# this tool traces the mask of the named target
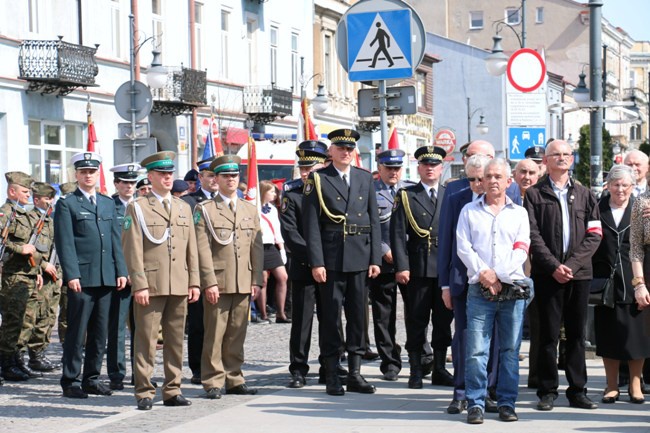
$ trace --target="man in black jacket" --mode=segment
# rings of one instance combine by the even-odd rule
[[[566,394],[571,406],[584,409],[594,409],[598,406],[586,396],[585,329],[590,281],[592,277],[591,257],[597,249],[602,237],[602,228],[596,198],[588,189],[573,182],[568,173],[573,161],[572,149],[564,140],[553,140],[546,148],[544,159],[549,176],[527,190],[524,206],[529,213],[531,233],[531,275],[534,281],[539,312],[540,332],[540,345],[538,359],[538,410],[551,411],[558,393],[557,347],[561,323],[563,317],[567,337],[566,348],[566,374],[569,385]]]

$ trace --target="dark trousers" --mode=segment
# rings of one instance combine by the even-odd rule
[[[552,279],[542,278],[535,278],[535,284],[540,327],[539,336],[540,341],[537,367],[539,387],[537,393],[539,397],[549,394],[558,394],[559,383],[557,361],[557,347],[563,317],[566,336],[566,363],[565,372],[569,385],[565,395],[570,398],[585,391],[587,377],[585,357],[585,328],[588,306],[589,280],[572,281],[565,284],[561,284]]]
[[[108,338],[106,351],[107,365],[107,372],[111,381],[116,382],[122,382],[126,374],[126,356],[125,352],[126,332],[126,324],[130,306],[131,298],[131,287],[128,286],[121,290],[112,290],[111,295],[109,313]]]
[[[292,319],[290,335],[290,360],[289,371],[292,373],[298,373],[305,377],[309,370],[308,360],[310,348],[314,314],[314,308],[316,305],[318,314],[320,314],[320,307],[317,306],[318,302],[318,292],[316,282],[312,281],[293,280],[291,284],[292,286]],[[320,318],[319,320],[319,331],[320,329]]]
[[[539,339],[540,327],[539,321],[538,300],[537,296],[535,296],[528,306],[527,310],[529,321],[529,338],[530,342],[529,355],[529,364],[528,385],[536,385],[538,382],[538,366],[537,366],[539,354],[539,347],[540,343]]]
[[[202,299],[201,301],[188,304],[188,313],[187,317],[188,325],[188,334],[187,338],[188,352],[188,363],[193,375],[201,376],[201,359],[203,347],[204,333],[203,318],[204,314]]]
[[[409,315],[406,324],[407,339],[405,347],[408,352],[421,351],[427,340],[426,333],[430,320],[432,324],[431,347],[435,350],[446,350],[450,345],[452,340],[450,324],[453,319],[453,313],[444,306],[437,278],[411,277],[407,285]]]
[[[67,319],[68,325],[63,354],[63,371],[60,383],[63,389],[73,386],[86,385],[92,386],[97,384],[100,373],[107,341],[109,312],[112,291],[117,290],[113,287],[94,287],[90,288],[83,288],[81,292],[74,292],[68,289],[68,300]],[[83,363],[83,375],[80,381]]]
[[[380,370],[384,373],[389,370],[400,371],[402,367],[401,356],[401,346],[395,341],[396,328],[397,287],[400,286],[400,292],[404,287],[396,283],[394,273],[381,273],[377,278],[370,280],[370,298],[373,317],[374,334],[377,350],[381,358]]]
[[[327,269],[327,281],[319,286],[318,292],[321,304],[321,336],[320,341],[321,355],[326,358],[338,356],[343,343],[338,327],[341,317],[341,307],[345,310],[346,322],[345,343],[346,351],[351,354],[361,355],[365,354],[365,325],[368,312],[368,301],[367,270],[356,272],[341,272]]]

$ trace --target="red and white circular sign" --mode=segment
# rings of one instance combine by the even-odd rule
[[[535,50],[528,48],[522,48],[511,55],[507,65],[507,76],[509,81],[514,88],[522,92],[531,92],[539,88],[542,84],[546,75],[546,68],[545,63],[541,55]]]
[[[204,118],[201,123],[200,130],[200,134],[203,138],[203,142],[205,143],[205,139],[206,139],[208,134],[210,122],[210,118]],[[218,128],[218,124],[215,120],[212,124],[212,127],[213,137],[217,137],[219,132]]]
[[[455,148],[456,142],[456,137],[454,131],[450,129],[439,129],[434,138],[434,145],[442,148],[446,151],[447,155],[446,160],[449,158],[453,159],[452,153]]]

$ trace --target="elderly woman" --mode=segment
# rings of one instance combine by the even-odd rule
[[[629,167],[622,165],[614,165],[607,178],[607,188],[610,194],[602,198],[599,204],[603,233],[603,239],[597,251],[592,258],[594,278],[607,278],[615,266],[615,307],[595,306],[595,322],[597,354],[603,358],[606,375],[607,385],[602,398],[603,403],[614,403],[619,399],[618,378],[619,366],[622,361],[628,363],[630,375],[629,396],[631,402],[640,404],[644,401],[641,389],[641,375],[644,359],[650,355],[650,339],[644,335],[644,327],[643,318],[635,303],[632,273],[635,259],[642,262],[644,253],[643,245],[650,242],[650,229],[644,233],[644,227],[637,227],[644,222],[639,220],[641,208],[631,195],[636,182],[633,170]],[[634,227],[637,223],[636,235]]]

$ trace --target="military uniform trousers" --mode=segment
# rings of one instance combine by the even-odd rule
[[[26,310],[30,297],[36,290],[36,276],[17,274],[4,273],[2,276],[2,290],[0,293],[0,313],[2,316],[2,322],[0,325],[0,354],[6,355],[10,355],[16,352],[25,317]],[[34,325],[32,316],[31,329]]]
[[[60,343],[64,343],[67,330],[67,315],[68,297],[67,295],[68,291],[68,287],[64,285],[61,289],[58,308],[58,336]]]
[[[151,382],[156,356],[156,347],[159,329],[161,325],[164,336],[163,359],[165,381],[162,387],[162,398],[166,400],[181,394],[181,388],[183,356],[184,332],[187,309],[187,296],[165,295],[167,296],[150,296],[149,305],[145,306],[133,302],[135,325],[135,355],[134,359],[135,369],[135,399],[149,398],[154,399],[156,391]]]
[[[56,318],[56,311],[52,306],[55,302],[58,306],[60,291],[58,285],[48,274],[44,274],[43,277],[44,282],[41,290],[33,290],[27,303],[23,325],[17,346],[21,352],[27,349],[38,352],[45,350],[49,344],[53,325]]]
[[[374,333],[377,350],[381,358],[380,370],[384,373],[390,370],[399,373],[402,367],[401,356],[401,347],[396,341],[396,319],[397,299],[398,287],[404,300],[408,299],[404,294],[406,287],[396,282],[394,273],[382,273],[377,278],[370,280],[370,298],[373,317]],[[404,317],[409,317],[406,313]]]
[[[224,293],[219,296],[218,301],[215,305],[208,303],[203,295],[204,309],[204,326],[205,338],[203,346],[201,369],[201,377],[203,386],[206,391],[212,388],[231,389],[245,383],[241,367],[244,361],[244,345],[247,329],[250,304],[250,294]]]
[[[409,314],[406,323],[407,339],[405,347],[408,352],[421,351],[427,340],[427,331],[430,320],[432,325],[431,347],[435,350],[446,350],[450,345],[452,340],[451,331],[451,323],[454,314],[444,306],[437,278],[417,277],[411,276],[407,286],[407,298]]]
[[[111,293],[116,287],[99,286],[101,287],[83,287],[80,293],[68,290],[68,299],[67,320],[68,326],[63,354],[63,372],[60,382],[63,389],[75,386],[95,386],[98,382],[106,347]],[[82,371],[82,361],[83,363],[83,373],[81,381],[79,377]]]
[[[319,286],[319,295],[321,308],[320,341],[321,355],[326,358],[339,356],[341,345],[345,344],[346,352],[362,356],[366,350],[365,331],[368,312],[368,283],[367,270],[356,272],[343,272],[327,269],[327,281]],[[341,319],[341,311],[343,307],[346,318],[345,341],[344,343],[338,326]]]
[[[188,335],[187,339],[188,349],[188,363],[193,375],[200,377],[201,371],[201,361],[204,336],[204,327],[203,323],[204,319],[203,314],[203,304],[202,300],[188,304],[188,315],[187,319],[188,323]]]
[[[107,366],[107,371],[109,378],[112,382],[122,382],[126,375],[126,355],[125,351],[126,335],[126,326],[131,300],[131,287],[127,286],[121,290],[114,290],[111,294],[111,298],[109,314],[109,318],[108,339],[106,352]]]
[[[40,328],[35,331],[35,335],[28,344],[28,349],[38,352],[44,350],[49,346],[53,329],[56,322],[62,290],[60,277],[57,281],[52,280],[48,274],[43,274],[44,284],[41,291],[46,302],[44,306],[43,314],[46,321],[46,325],[42,334]]]
[[[292,321],[290,335],[290,362],[289,371],[292,373],[299,373],[303,376],[306,376],[309,370],[308,362],[310,349],[314,317],[314,307],[320,316],[320,309],[318,297],[318,285],[312,280],[294,280],[291,282],[292,288]],[[322,337],[320,334],[320,317],[319,320],[319,341]]]

